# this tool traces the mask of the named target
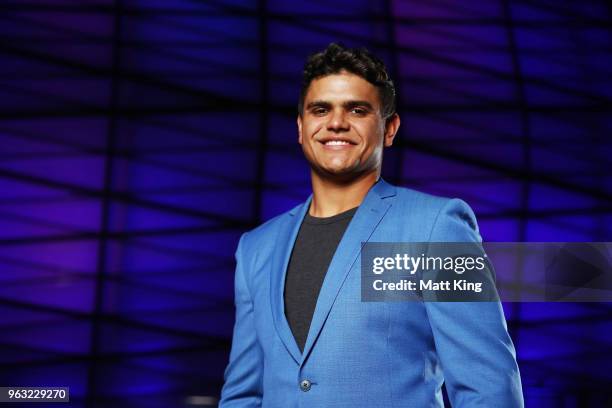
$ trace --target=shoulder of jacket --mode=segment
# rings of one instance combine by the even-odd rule
[[[261,244],[270,241],[271,238],[276,236],[280,227],[292,217],[291,214],[296,212],[304,203],[301,203],[291,209],[280,214],[268,220],[256,227],[244,233],[243,245],[250,249],[253,244]]]
[[[401,206],[418,208],[420,212],[426,211],[435,214],[439,213],[441,209],[451,201],[453,200],[452,198],[441,196],[431,194],[415,190],[410,188],[397,186],[396,189],[397,194],[396,205]]]

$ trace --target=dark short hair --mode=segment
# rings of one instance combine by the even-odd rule
[[[378,88],[381,104],[381,115],[386,119],[395,113],[395,87],[387,72],[384,64],[381,60],[374,56],[366,48],[351,49],[332,42],[325,50],[314,54],[309,57],[304,67],[301,91],[298,106],[298,113],[302,116],[304,99],[312,80],[346,71],[361,77]]]

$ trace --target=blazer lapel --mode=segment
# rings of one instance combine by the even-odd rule
[[[274,324],[278,334],[286,348],[298,365],[301,359],[301,353],[290,328],[285,315],[284,292],[286,272],[294,244],[303,219],[312,199],[312,194],[301,206],[297,206],[289,212],[289,220],[283,223],[279,232],[276,238],[276,250],[273,257],[270,287],[271,303]]]
[[[367,242],[377,226],[385,215],[391,205],[391,200],[386,198],[395,196],[395,187],[380,179],[370,190],[351,221],[340,242],[333,257],[321,288],[305,346],[301,357],[300,364],[305,361],[317,338],[326,320],[338,294],[351,268],[359,254],[363,243]],[[296,235],[292,234],[291,245]]]

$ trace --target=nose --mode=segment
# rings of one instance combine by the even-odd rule
[[[345,131],[349,130],[349,126],[345,112],[342,110],[335,110],[331,112],[327,125],[327,130],[337,132]]]

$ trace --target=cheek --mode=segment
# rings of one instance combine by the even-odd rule
[[[317,141],[314,140],[317,134],[318,134],[322,127],[320,124],[316,123],[310,123],[310,124],[303,127],[302,132],[302,137],[304,142],[316,143],[315,142]]]
[[[384,134],[379,126],[372,124],[367,126],[363,126],[358,129],[360,135],[366,142],[364,145],[364,151],[372,151],[382,146],[384,142]]]

